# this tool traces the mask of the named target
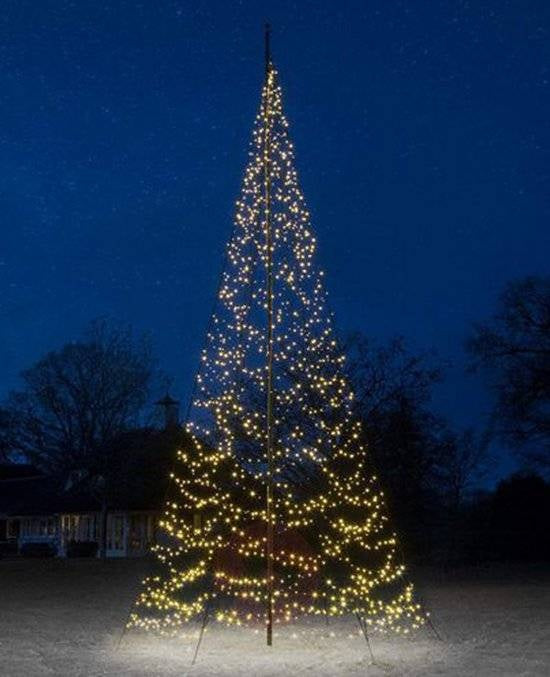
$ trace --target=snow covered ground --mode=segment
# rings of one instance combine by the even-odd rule
[[[419,589],[444,640],[439,642],[427,628],[410,638],[371,637],[376,663],[371,662],[365,643],[352,619],[332,622],[327,628],[323,621],[285,630],[277,636],[272,650],[264,646],[264,638],[248,630],[230,630],[212,625],[205,634],[196,665],[190,668],[198,627],[185,641],[164,640],[129,632],[119,644],[120,634],[129,608],[146,567],[145,561],[27,560],[0,560],[0,675],[8,677],[32,677],[42,675],[95,677],[100,675],[127,676],[187,675],[194,677],[209,675],[293,675],[317,677],[345,675],[399,675],[508,676],[550,675],[550,572],[542,567],[523,567],[468,570],[448,576],[424,570],[418,574]]]

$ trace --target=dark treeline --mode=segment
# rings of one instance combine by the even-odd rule
[[[349,378],[354,386],[355,414],[361,418],[372,471],[380,478],[407,560],[449,565],[497,560],[543,559],[550,557],[546,521],[550,512],[550,444],[550,278],[527,278],[507,285],[493,317],[472,329],[466,343],[471,365],[491,390],[494,406],[488,429],[456,430],[432,409],[432,389],[445,375],[433,353],[414,354],[401,337],[381,346],[362,334],[353,334],[345,343]],[[151,418],[152,404],[162,391],[161,378],[147,337],[134,336],[130,330],[106,321],[94,322],[80,339],[48,354],[22,373],[22,387],[8,396],[0,409],[0,460],[26,460],[65,483],[67,476],[94,494],[105,513],[114,499],[124,493],[131,496],[163,492],[177,445],[186,444],[184,431],[154,432],[160,425]],[[485,489],[495,450],[506,447],[516,454],[521,470],[498,484],[495,490]]]
[[[484,323],[474,327],[466,342],[472,370],[477,371],[491,390],[494,404],[489,427],[481,430],[468,429],[457,431],[432,410],[432,387],[445,375],[432,354],[412,354],[402,338],[378,348],[365,336],[353,335],[347,343],[349,377],[354,385],[356,413],[361,418],[373,468],[379,474],[409,560],[454,564],[497,559],[550,558],[550,540],[546,523],[550,512],[550,485],[547,481],[550,467],[550,279],[529,277],[509,284],[502,293],[494,316]],[[521,469],[511,477],[500,482],[494,491],[482,490],[494,460],[495,449],[507,448],[516,455]]]
[[[152,415],[154,395],[158,395],[162,380],[147,336],[136,336],[129,328],[100,318],[92,323],[79,339],[49,353],[21,374],[22,388],[9,394],[0,411],[0,452],[5,460],[25,460],[49,477],[54,491],[59,494],[90,497],[102,515],[99,547],[105,557],[107,510],[122,505],[127,508],[156,505],[160,508],[176,449],[181,443],[184,432],[177,430],[161,430]]]

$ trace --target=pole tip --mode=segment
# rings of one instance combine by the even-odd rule
[[[271,27],[270,23],[266,21],[264,25],[265,54],[266,69],[268,68],[271,61],[270,43],[271,31]]]

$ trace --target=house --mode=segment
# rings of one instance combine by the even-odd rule
[[[54,478],[40,473],[31,466],[22,466],[18,464],[0,465],[0,552],[10,554],[50,554],[64,557],[72,554],[71,549],[78,551],[74,543],[94,544],[88,548],[88,553],[97,553],[101,530],[102,516],[101,503],[88,492],[62,487]],[[109,505],[106,517],[106,557],[132,557],[145,555],[154,541],[155,528],[160,512],[159,503],[140,506],[127,504],[122,500],[117,504]]]
[[[118,437],[109,450],[108,458],[112,460],[112,465],[105,468],[107,479],[102,493],[96,491],[84,473],[72,473],[69,477],[59,478],[41,473],[31,465],[17,464],[0,464],[0,553],[23,554],[48,554],[60,557],[99,554],[103,521],[106,517],[106,557],[135,557],[147,554],[155,538],[156,525],[164,505],[168,479],[177,447],[185,442],[185,433],[179,426],[171,425],[161,430],[146,428],[129,431]]]

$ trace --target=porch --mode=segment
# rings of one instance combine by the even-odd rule
[[[154,541],[155,525],[158,515],[153,511],[118,511],[107,513],[107,521],[106,556],[110,558],[125,557],[139,557],[147,554]],[[98,555],[101,536],[101,512],[96,512],[85,513],[63,514],[59,516],[60,532],[58,556],[66,557],[70,543],[94,542],[98,544]]]

